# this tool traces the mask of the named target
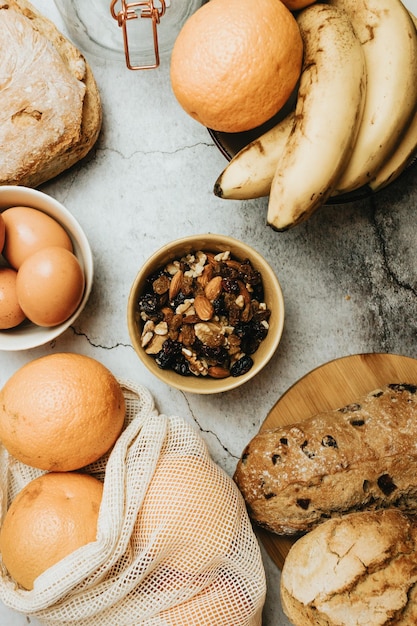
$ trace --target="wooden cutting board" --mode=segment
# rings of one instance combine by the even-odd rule
[[[285,392],[273,407],[262,425],[261,430],[283,426],[305,419],[320,412],[337,409],[353,402],[362,396],[385,384],[392,383],[408,383],[417,384],[417,359],[391,354],[373,353],[348,356],[327,363],[310,372]],[[286,556],[295,539],[282,537],[261,529],[255,529],[269,556],[281,570]]]

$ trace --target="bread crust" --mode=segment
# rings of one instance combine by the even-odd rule
[[[0,118],[0,184],[21,185],[36,187],[64,171],[86,156],[97,140],[101,128],[102,112],[99,92],[91,68],[79,50],[59,32],[54,23],[40,13],[26,0],[0,1],[0,46],[2,50],[0,61],[0,94],[2,104]]]
[[[417,624],[417,521],[396,509],[377,510],[352,513],[340,518],[328,520],[294,543],[288,554],[282,570],[280,589],[283,610],[294,626],[363,626],[406,625]]]
[[[296,535],[308,531],[329,518],[364,509],[376,509],[395,506],[409,513],[417,513],[417,386],[408,384],[391,384],[370,393],[353,404],[334,411],[325,412],[289,426],[262,431],[252,439],[244,451],[237,465],[234,478],[245,499],[250,516],[256,523],[277,534]]]

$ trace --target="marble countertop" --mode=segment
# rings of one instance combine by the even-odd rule
[[[149,388],[161,413],[180,415],[196,427],[207,443],[213,459],[231,475],[244,446],[254,436],[273,405],[285,391],[309,371],[333,359],[351,354],[372,352],[395,353],[417,358],[417,167],[408,171],[398,182],[376,196],[349,204],[322,207],[310,220],[285,233],[276,233],[266,223],[267,200],[225,201],[213,196],[213,184],[226,162],[205,129],[182,112],[170,89],[169,60],[163,59],[159,69],[132,73],[120,62],[87,56],[101,92],[104,118],[102,131],[96,147],[84,161],[40,188],[66,205],[82,225],[92,246],[96,275],[88,304],[75,325],[53,343],[27,352],[0,353],[0,386],[25,362],[51,352],[72,351],[90,355],[105,364],[116,376],[135,380]],[[171,389],[147,372],[135,353],[128,334],[126,315],[128,293],[139,267],[157,248],[179,236],[210,232],[226,234],[241,239],[265,255],[281,282],[286,306],[285,328],[279,348],[267,367],[243,387],[217,396],[196,396]],[[262,547],[268,587],[263,626],[287,626],[279,601],[280,572]],[[4,626],[38,625],[37,621],[0,606],[0,623]],[[46,14],[65,32],[60,16],[51,0],[35,0],[34,4]]]

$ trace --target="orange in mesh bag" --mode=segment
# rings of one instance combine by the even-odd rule
[[[182,418],[158,414],[148,389],[128,382],[122,382],[126,403],[126,426],[110,454],[86,468],[88,472],[105,481],[96,541],[83,546],[43,573],[35,581],[33,590],[27,591],[15,585],[0,561],[0,599],[10,608],[35,617],[46,626],[78,625],[85,626],[260,626],[266,587],[264,571],[258,544],[250,523],[242,496],[230,477],[212,461],[202,438]],[[42,472],[17,462],[4,449],[0,449],[0,477],[3,497],[2,520],[9,503],[24,485]]]

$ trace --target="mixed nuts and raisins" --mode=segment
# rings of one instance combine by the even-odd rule
[[[148,278],[144,290],[137,303],[138,320],[141,330],[141,343],[146,353],[153,357],[160,368],[173,370],[183,376],[206,376],[219,379],[231,376],[239,376],[249,371],[253,364],[252,356],[268,333],[270,312],[264,300],[264,291],[262,277],[248,259],[240,261],[232,257],[230,251],[215,253],[198,251],[172,261]]]

